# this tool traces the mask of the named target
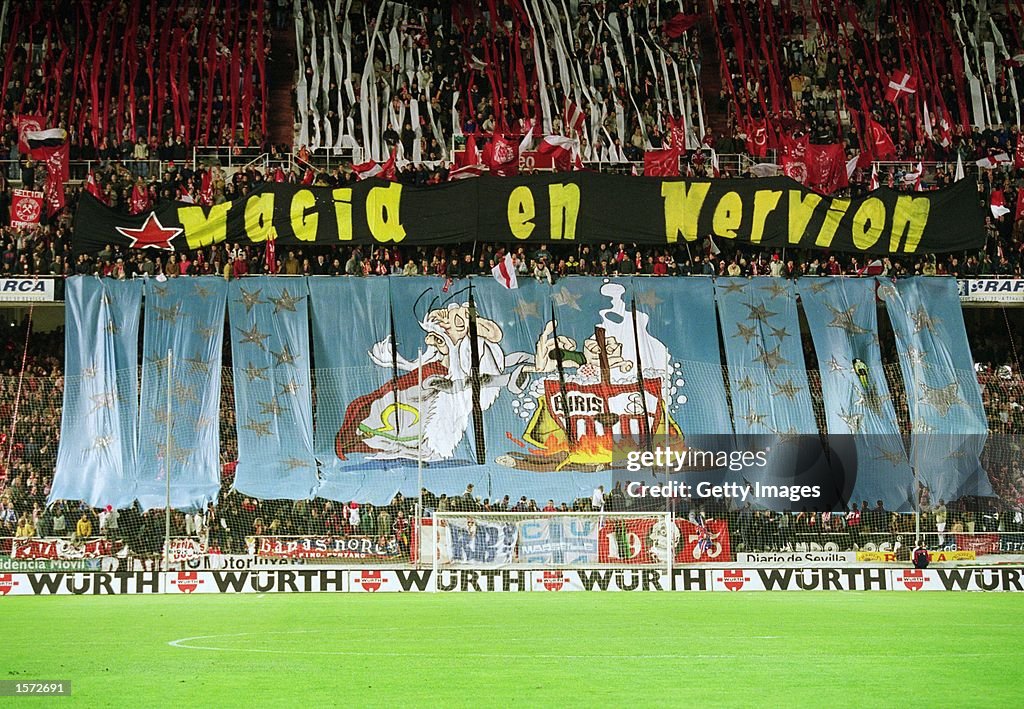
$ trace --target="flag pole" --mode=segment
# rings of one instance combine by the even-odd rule
[[[671,427],[669,423],[669,414],[670,392],[669,387],[671,364],[671,356],[666,348],[666,354],[664,374],[662,381],[662,394],[664,401],[662,415],[662,423],[665,428],[665,449],[671,449]],[[674,524],[672,502],[674,495],[666,495],[666,523],[671,526],[666,529],[667,582],[672,589],[674,583],[673,576],[674,550],[672,543],[672,532],[671,528]],[[668,456],[665,456],[665,464],[666,484],[671,485]]]
[[[164,465],[165,463],[165,533],[164,556],[164,569],[169,572],[171,523],[171,489],[170,482],[171,460],[171,403],[172,381],[172,351],[168,348],[167,356],[166,407]]]
[[[416,541],[417,545],[421,544],[423,507],[423,426],[422,391],[423,379],[422,360],[423,350],[419,347],[417,355],[418,384],[417,395],[418,440],[417,449],[418,496],[416,520]],[[420,566],[419,548],[416,552],[417,566]]]

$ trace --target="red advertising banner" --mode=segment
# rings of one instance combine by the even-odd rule
[[[608,519],[599,532],[598,547],[598,562],[603,563],[646,564],[665,562],[662,551],[665,547],[665,524],[658,519]],[[733,561],[727,521],[714,519],[696,523],[676,518],[672,539],[672,547],[674,551],[674,563],[690,563],[714,561]]]
[[[62,539],[35,539],[25,540],[15,539],[12,543],[11,557],[18,559],[71,559],[94,558],[112,555],[119,546],[108,540],[98,540],[86,542],[73,542]]]
[[[38,226],[42,212],[44,199],[44,192],[16,189],[12,193],[10,212],[10,227],[15,228],[30,228]]]
[[[680,538],[676,545],[675,563],[688,563],[714,561],[733,561],[727,521],[717,519],[707,520],[702,524],[696,524],[686,520],[678,519],[674,521],[680,533]]]
[[[520,172],[528,172],[536,170],[554,170],[554,163],[551,154],[543,154],[533,150],[518,153],[518,168]],[[458,160],[466,160],[465,150],[455,152],[456,157],[455,164],[458,165],[464,164]]]
[[[255,551],[258,556],[279,558],[312,559],[350,558],[357,559],[392,558],[399,555],[400,547],[393,538],[382,542],[370,537],[356,536],[348,537],[315,537],[293,538],[260,537],[255,540]]]
[[[957,534],[956,539],[957,549],[961,550],[974,551],[977,555],[999,553],[1000,539],[999,534],[983,534],[967,535]]]

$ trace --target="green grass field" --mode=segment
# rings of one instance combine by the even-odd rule
[[[1015,593],[791,593],[394,594],[0,598],[0,679],[73,681],[72,698],[24,699],[21,704],[59,703],[88,706],[349,706],[827,706],[1021,706],[1024,702],[1024,601]]]

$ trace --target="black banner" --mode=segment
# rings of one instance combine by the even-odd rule
[[[984,244],[983,217],[974,182],[965,180],[935,192],[900,193],[884,188],[858,199],[833,198],[816,193],[787,178],[720,180],[658,179],[579,172],[502,178],[482,177],[423,188],[371,179],[338,189],[268,182],[242,199],[209,207],[176,202],[134,217],[120,213],[83,194],[76,214],[73,244],[75,254],[97,252],[107,245],[186,251],[218,243],[262,243],[274,229],[278,245],[384,244],[447,245],[476,241],[497,242],[632,242],[655,245],[696,242],[709,235],[769,247],[817,248],[870,253],[931,253],[982,248]]]

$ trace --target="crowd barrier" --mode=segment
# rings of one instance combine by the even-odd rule
[[[347,569],[314,567],[299,569],[106,573],[90,572],[0,573],[0,596],[206,594],[352,592],[559,592],[678,591],[709,592],[774,591],[971,591],[1024,592],[1024,567],[1012,567],[965,567],[926,569],[844,568],[698,568],[676,569],[671,573],[654,568],[553,570],[446,569],[435,572],[429,569]]]

